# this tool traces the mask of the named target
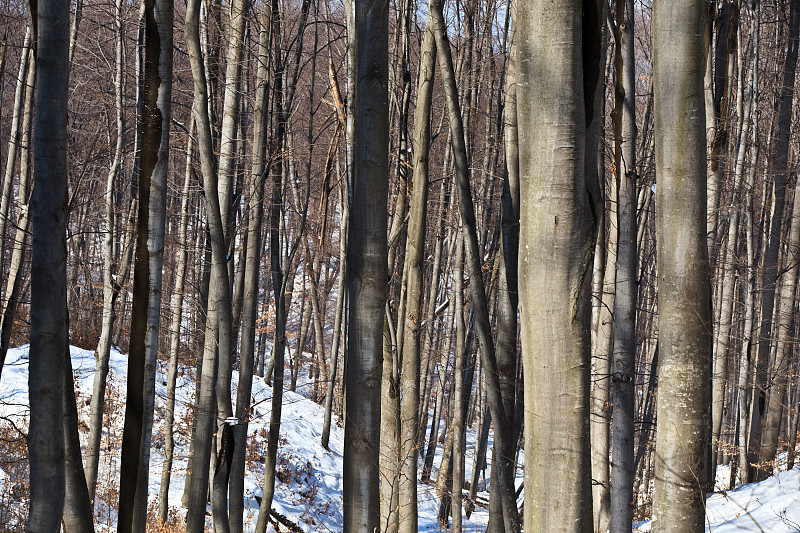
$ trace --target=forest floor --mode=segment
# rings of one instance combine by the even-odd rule
[[[274,510],[305,531],[339,533],[342,529],[342,479],[343,429],[333,423],[329,451],[320,445],[324,409],[308,398],[313,383],[300,379],[296,392],[284,391]],[[720,533],[745,532],[800,532],[800,468],[782,472],[779,464],[776,474],[766,481],[712,494],[707,500],[707,530]],[[28,402],[27,388],[28,346],[9,350],[0,383],[0,531],[22,530],[21,517],[27,492],[27,462],[21,433],[27,430]],[[166,366],[158,369],[156,409],[150,472],[150,483],[152,530],[164,533],[182,531],[185,511],[181,505],[191,431],[191,419],[188,414],[195,392],[193,368],[182,368],[178,379],[175,424],[176,449],[169,495],[170,523],[155,525],[156,496],[160,485],[163,456],[166,383]],[[115,531],[118,481],[127,369],[127,358],[113,349],[109,377],[100,474],[95,509],[97,533]],[[245,482],[245,522],[247,531],[252,531],[257,517],[263,479],[263,466],[269,422],[271,390],[261,378],[254,377]],[[90,400],[95,363],[93,352],[72,347],[72,360],[80,418],[80,432],[85,445]],[[437,518],[438,502],[433,484],[418,485],[419,501],[419,531],[445,531]],[[488,518],[487,510],[479,506],[465,523],[464,531],[483,531]],[[469,434],[466,467],[468,479],[473,466],[475,434]],[[727,486],[728,467],[721,467],[718,474],[718,486]],[[634,531],[645,532],[650,530],[649,522],[637,523]],[[478,492],[479,500],[488,501],[488,492]],[[234,392],[239,373],[234,373]],[[436,479],[437,456],[432,477]],[[521,484],[521,470],[517,482]]]
[[[296,392],[284,391],[275,494],[273,508],[303,530],[311,532],[342,532],[342,470],[344,430],[333,420],[328,451],[321,446],[324,408],[309,399],[312,383],[300,376]],[[9,350],[0,382],[0,531],[14,531],[18,526],[20,504],[27,492],[27,463],[19,444],[19,433],[11,423],[23,431],[27,431],[28,401],[28,346]],[[116,531],[116,511],[128,357],[112,349],[107,392],[100,469],[95,509],[96,531],[100,533]],[[262,491],[264,459],[266,453],[272,388],[256,375],[253,384],[245,483],[245,531],[252,531],[256,523]],[[194,369],[184,367],[179,370],[176,397],[175,430],[175,455],[169,493],[170,523],[152,530],[167,533],[183,531],[184,509],[181,505],[191,434],[191,419],[188,414],[195,395]],[[156,500],[161,480],[163,457],[167,367],[159,365],[156,381],[156,406],[150,466],[151,523],[155,526]],[[80,434],[85,447],[88,432],[89,405],[95,366],[94,351],[71,347],[72,361],[80,420]],[[418,487],[420,520],[419,531],[443,531],[437,518],[438,504],[434,485],[420,483]],[[488,510],[479,507],[464,524],[464,531],[483,531],[488,519]],[[468,436],[467,475],[471,474],[475,436]],[[432,479],[436,478],[442,445],[438,448]],[[233,373],[233,390],[235,395],[238,372]],[[479,499],[488,500],[488,492],[479,492]],[[211,527],[210,515],[206,523]]]

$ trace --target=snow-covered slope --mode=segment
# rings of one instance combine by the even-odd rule
[[[273,508],[308,532],[342,531],[342,485],[343,429],[332,427],[329,452],[320,445],[323,409],[302,395],[286,390],[284,394],[277,483]],[[784,533],[800,531],[800,468],[780,472],[766,481],[711,495],[707,503],[707,530],[715,533],[756,532]],[[126,387],[127,357],[112,350],[103,446],[96,512],[98,531],[115,531],[116,505],[120,446],[124,416],[124,392]],[[255,523],[263,478],[263,468],[272,389],[256,376],[253,383],[252,418],[250,422],[245,489],[245,515],[247,530],[251,531]],[[194,396],[194,378],[192,369],[183,368],[178,380],[176,414],[176,451],[169,497],[174,518],[181,523],[185,511],[181,506],[191,427],[188,411]],[[27,375],[29,350],[27,346],[9,351],[0,382],[0,426],[13,422],[23,429],[28,415]],[[166,368],[159,368],[157,379],[156,421],[150,470],[150,496],[154,501],[160,485],[163,455],[163,419],[166,384]],[[87,420],[95,364],[93,352],[72,347],[72,360],[81,418]],[[442,531],[437,519],[438,500],[431,485],[419,484],[420,531]],[[14,472],[7,472],[0,468],[0,501],[13,502],[18,481]],[[485,509],[478,508],[465,523],[465,531],[483,531],[488,517]],[[718,475],[724,486],[728,470],[720,467]],[[650,531],[650,523],[642,523],[635,531]],[[89,429],[81,423],[81,436],[86,439]],[[467,470],[472,468],[471,449],[468,449]],[[234,392],[238,374],[234,373]],[[467,442],[476,440],[472,434]],[[485,499],[488,493],[479,494]]]
[[[332,427],[329,452],[320,445],[324,409],[300,394],[284,390],[276,491],[273,508],[308,532],[342,531],[342,486],[343,428]],[[112,349],[107,398],[109,412],[106,416],[96,512],[98,531],[114,531],[120,447],[124,414],[124,392],[126,387],[127,357]],[[245,485],[245,518],[247,530],[253,530],[257,517],[263,477],[263,469],[272,390],[262,379],[254,377]],[[191,422],[187,415],[194,396],[193,369],[183,368],[178,380],[175,423],[176,450],[169,496],[170,505],[177,516],[184,516],[181,501],[188,457]],[[28,414],[27,374],[28,364],[28,346],[9,350],[0,383],[0,415],[24,424]],[[163,456],[163,420],[166,390],[166,367],[159,367],[157,378],[157,395],[149,490],[150,498],[155,501],[160,484]],[[95,364],[93,352],[73,347],[71,351],[81,419],[87,421]],[[419,484],[420,531],[442,530],[436,518],[438,502],[432,486]],[[465,531],[483,531],[488,517],[487,512],[479,508],[465,523]],[[82,424],[81,436],[85,440],[89,430]],[[0,478],[0,490],[11,485]],[[239,373],[234,373],[234,394]]]

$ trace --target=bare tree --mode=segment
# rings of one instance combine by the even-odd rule
[[[351,0],[345,3],[348,21],[348,47],[352,49],[354,80],[353,106],[347,107],[353,121],[353,172],[349,191],[351,220],[360,221],[349,226],[346,286],[349,301],[347,342],[345,352],[345,441],[343,471],[344,530],[350,533],[372,533],[379,525],[379,477],[380,407],[384,309],[387,291],[387,244],[388,152],[389,123],[388,116],[388,1]]]
[[[659,2],[654,5],[654,106],[656,167],[658,171],[657,191],[658,317],[659,382],[657,401],[657,433],[653,506],[653,530],[660,532],[704,531],[704,486],[706,473],[710,399],[709,390],[711,317],[706,232],[706,158],[702,71],[704,57],[702,36],[706,2],[699,0],[681,0],[669,3]]]
[[[68,351],[68,335],[66,294],[67,157],[67,109],[69,81],[68,41],[69,37],[69,2],[65,0],[39,0],[29,5],[37,56],[48,60],[36,62],[36,79],[33,155],[34,163],[34,185],[32,195],[31,325],[29,373],[30,423],[28,446],[30,461],[30,507],[26,530],[31,533],[59,531],[65,495],[65,441],[63,423],[64,358]]]
[[[600,25],[602,10],[595,2],[570,1],[549,6],[535,1],[519,4],[516,9],[517,99],[521,199],[519,275],[521,327],[525,392],[525,531],[592,531],[591,466],[589,443],[589,422],[591,279],[600,194],[596,179],[587,179],[586,128],[595,116],[595,87],[600,81]]]
[[[610,530],[614,533],[627,533],[631,528],[633,516],[634,448],[634,404],[636,340],[637,279],[638,275],[636,213],[637,203],[636,176],[636,156],[637,138],[635,104],[636,88],[634,43],[634,0],[619,0],[616,5],[615,90],[615,159],[617,174],[617,220],[618,238],[614,308],[614,337],[611,382],[613,405],[612,433],[611,508]]]

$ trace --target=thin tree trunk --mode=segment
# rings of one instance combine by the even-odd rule
[[[465,424],[466,414],[464,402],[464,383],[465,363],[469,354],[466,351],[463,286],[463,267],[464,261],[463,238],[458,241],[456,253],[456,267],[454,271],[453,289],[455,302],[456,339],[452,404],[453,408],[451,427],[453,435],[452,470],[452,502],[450,511],[453,518],[452,531],[462,531],[462,498],[465,470]]]
[[[158,347],[165,223],[167,172],[168,168],[171,94],[173,12],[171,0],[163,3],[147,0],[145,6],[144,79],[142,113],[142,149],[140,154],[138,222],[131,327],[127,397],[120,472],[119,516],[118,527],[120,532],[142,531],[145,527],[148,501],[149,467],[155,396],[156,355]]]
[[[456,178],[460,212],[463,228],[473,310],[475,314],[475,328],[479,344],[479,350],[484,367],[488,392],[488,401],[495,426],[495,439],[501,448],[508,449],[507,443],[511,437],[511,430],[505,425],[506,417],[502,402],[494,343],[491,334],[486,292],[482,277],[481,266],[482,255],[478,248],[476,220],[470,185],[463,121],[459,103],[451,52],[442,10],[443,6],[442,0],[432,0],[429,9],[429,16],[433,17],[438,59],[447,103],[451,139],[456,169]],[[499,488],[501,494],[504,520],[507,533],[517,533],[520,528],[513,483],[508,482],[514,478],[508,471],[513,469],[513,462],[500,458],[501,484]]]
[[[763,422],[762,418],[766,414],[767,390],[767,371],[770,350],[773,344],[772,333],[773,313],[778,275],[778,260],[785,203],[787,170],[789,151],[789,140],[796,70],[798,58],[798,38],[800,34],[800,6],[795,2],[790,2],[786,51],[778,106],[778,127],[773,168],[774,178],[774,207],[770,229],[768,246],[764,254],[764,276],[762,285],[761,324],[758,334],[759,341],[756,363],[756,386],[750,408],[750,431],[748,439],[748,466],[751,470],[750,475],[751,481],[762,480],[752,465],[759,461]]]
[[[400,511],[399,496],[399,486],[401,473],[400,424],[400,392],[398,384],[395,380],[393,345],[389,310],[387,305],[384,323],[381,413],[380,467],[381,471],[381,531],[385,533],[397,532],[398,528],[398,516]]]
[[[181,198],[181,207],[177,246],[178,258],[174,284],[174,290],[170,304],[170,313],[172,317],[169,333],[169,365],[167,378],[164,457],[162,465],[162,473],[158,499],[158,517],[162,524],[167,522],[169,506],[168,498],[174,454],[174,420],[178,366],[178,357],[181,335],[181,326],[183,318],[184,287],[186,280],[187,265],[189,252],[186,238],[191,198],[190,188],[192,176],[192,158],[193,148],[192,135],[194,131],[194,124],[192,120],[187,138],[186,149],[186,164],[183,188]]]
[[[417,497],[417,474],[420,389],[420,331],[423,294],[423,278],[428,192],[428,160],[430,148],[430,118],[436,56],[436,42],[430,18],[427,23],[422,44],[414,127],[412,196],[406,246],[406,265],[403,273],[407,275],[402,357],[402,400],[400,417],[401,427],[401,470],[399,488],[399,504],[398,531],[405,533],[416,533],[418,526]]]
[[[795,185],[795,197],[789,233],[788,247],[784,253],[784,265],[782,277],[781,290],[776,313],[776,329],[775,364],[771,372],[773,376],[768,406],[764,420],[759,465],[756,471],[756,480],[760,481],[773,474],[775,457],[777,453],[779,432],[786,402],[787,389],[793,356],[792,352],[793,344],[788,340],[793,338],[793,324],[798,271],[800,271],[800,180]]]
[[[62,522],[65,533],[94,533],[92,506],[81,459],[81,444],[78,432],[79,423],[70,352],[68,348],[64,355],[64,386],[63,390],[64,398],[63,426],[65,437],[65,457],[66,483],[64,508]]]
[[[102,434],[106,384],[109,367],[111,340],[116,315],[114,309],[121,286],[116,278],[114,268],[115,259],[114,244],[116,213],[114,198],[115,184],[121,168],[124,137],[124,57],[124,27],[122,17],[122,0],[116,0],[115,5],[115,89],[116,140],[114,156],[107,175],[105,194],[106,231],[103,240],[103,312],[100,338],[95,353],[96,362],[91,402],[89,427],[90,431],[86,454],[86,477],[90,498],[94,505]]]
[[[634,9],[633,0],[618,0],[616,16],[615,97],[615,160],[617,172],[617,217],[618,239],[614,309],[614,343],[611,385],[613,404],[612,434],[611,511],[610,529],[612,533],[628,533],[632,526],[633,516],[634,451],[635,373],[636,340],[637,280],[638,271],[636,213],[637,202],[636,179],[636,151],[637,137],[635,103]]]
[[[12,114],[10,135],[6,157],[5,171],[2,183],[2,193],[0,197],[0,246],[5,242],[6,224],[11,200],[14,171],[22,134],[21,123],[23,119],[25,96],[28,76],[27,72],[33,56],[31,50],[33,37],[29,26],[26,32],[20,59],[19,71],[17,77]],[[0,254],[0,272],[3,268],[2,258],[5,254]]]
[[[716,467],[717,451],[722,444],[721,437],[723,407],[727,381],[728,351],[733,321],[733,302],[736,276],[726,274],[734,272],[736,257],[736,247],[740,226],[740,211],[737,207],[736,195],[741,186],[747,149],[747,143],[750,139],[751,109],[755,95],[752,75],[746,76],[742,70],[740,76],[746,77],[747,83],[746,95],[738,94],[739,100],[744,99],[742,125],[740,130],[734,172],[734,178],[730,213],[724,259],[719,264],[718,269],[720,273],[719,278],[722,284],[720,314],[717,325],[714,329],[715,338],[712,377],[712,451],[713,469],[712,480],[716,478]],[[756,70],[755,63],[751,61],[751,69]],[[745,333],[746,337],[750,338],[750,333]],[[740,447],[745,444],[740,439]],[[756,58],[754,50],[751,57]],[[742,279],[749,278],[748,273]]]
[[[193,436],[194,448],[190,494],[187,517],[187,533],[200,533],[204,529],[206,498],[208,487],[208,467],[211,456],[211,436],[213,431],[218,375],[218,365],[225,361],[229,363],[232,344],[231,333],[231,299],[226,257],[225,235],[220,206],[219,188],[208,109],[208,86],[199,33],[199,0],[190,0],[186,9],[185,32],[194,83],[194,97],[193,112],[196,125],[212,257],[202,374],[200,380],[200,393],[197,399],[197,429]],[[215,527],[227,532],[228,526],[227,499],[226,498],[229,467],[222,469],[224,484],[217,478],[212,506]]]
[[[230,475],[229,490],[229,515],[232,532],[241,532],[243,528],[245,457],[254,361],[256,315],[258,304],[259,269],[261,261],[263,213],[263,189],[268,170],[266,158],[267,154],[268,110],[268,62],[272,36],[270,24],[262,24],[259,36],[257,76],[252,150],[253,156],[249,187],[250,198],[248,220],[247,248],[244,270],[244,287],[241,330],[240,370],[236,404],[237,425],[234,429],[235,445]]]
[[[321,445],[328,450],[335,387],[337,378],[339,355],[339,348],[341,336],[345,297],[345,281],[347,240],[349,217],[349,210],[342,191],[340,188],[340,218],[341,222],[339,234],[339,267],[337,291],[337,304],[331,349],[330,372],[330,378],[327,384],[325,402],[324,418]]]
[[[0,375],[8,351],[16,320],[18,306],[22,289],[24,266],[23,261],[27,246],[28,229],[30,220],[30,182],[31,166],[30,145],[36,68],[32,67],[28,69],[25,85],[29,88],[24,94],[24,111],[22,125],[19,180],[17,185],[18,201],[18,211],[16,229],[12,249],[11,260],[3,298],[0,302]],[[0,259],[0,269],[3,263]],[[32,54],[26,50],[25,54]]]

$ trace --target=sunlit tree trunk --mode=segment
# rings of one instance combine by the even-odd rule
[[[600,17],[597,3],[573,1],[546,6],[535,1],[516,5],[517,25],[515,35],[520,177],[520,246],[519,271],[521,332],[525,381],[525,531],[592,531],[591,461],[589,431],[591,283],[600,194],[595,171],[587,178],[586,140],[587,126],[595,117],[595,87],[600,81]]]
[[[418,528],[417,493],[418,446],[420,387],[420,332],[422,307],[424,262],[428,193],[428,160],[430,148],[430,118],[436,56],[436,43],[430,20],[426,25],[422,46],[414,126],[412,196],[406,246],[406,300],[403,337],[402,361],[401,448],[401,468],[399,484],[399,531],[406,533],[415,533]]]
[[[710,410],[710,381],[711,319],[706,232],[706,175],[705,112],[703,104],[703,30],[706,2],[699,0],[681,0],[670,3],[661,2],[654,4],[654,93],[656,166],[658,173],[656,197],[657,211],[659,374],[653,508],[653,530],[657,532],[692,532],[704,530],[704,504]]]
[[[477,226],[470,182],[470,173],[465,139],[464,126],[457,90],[451,50],[443,13],[443,1],[433,0],[430,5],[429,14],[433,19],[438,59],[447,105],[451,142],[456,170],[456,182],[466,257],[466,264],[470,279],[470,292],[473,309],[475,331],[482,363],[484,368],[487,388],[487,399],[495,426],[495,439],[499,447],[506,450],[511,437],[511,428],[506,426],[506,418],[502,401],[494,342],[491,332],[486,291],[482,276],[482,255],[478,245]],[[519,532],[519,517],[514,494],[513,475],[509,471],[514,469],[513,461],[501,456],[500,461],[500,489],[506,533]]]

